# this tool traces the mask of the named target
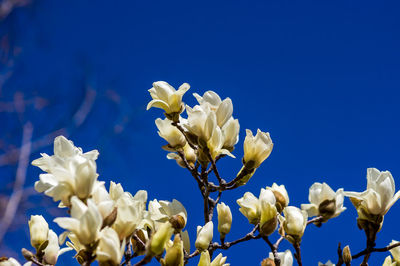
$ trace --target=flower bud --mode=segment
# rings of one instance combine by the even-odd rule
[[[239,210],[249,221],[249,223],[253,224],[257,224],[259,222],[260,216],[260,211],[259,200],[250,192],[246,192],[243,197],[237,200],[237,204],[241,207]]]
[[[197,238],[195,242],[195,246],[198,250],[202,251],[207,249],[209,245],[212,240],[213,236],[213,223],[214,222],[210,221],[203,226],[204,227],[198,226],[197,229]]]
[[[265,201],[261,201],[261,210],[260,227],[260,231],[264,236],[268,236],[272,234],[276,229],[278,224],[277,215],[277,210],[275,206],[270,203]]]
[[[218,230],[221,236],[221,238],[224,238],[226,234],[227,234],[230,232],[232,221],[232,214],[230,209],[229,206],[228,206],[223,203],[219,203],[221,204],[217,204],[218,222]]]
[[[148,249],[148,254],[153,256],[160,255],[164,250],[166,244],[170,239],[173,233],[173,229],[171,224],[168,222],[164,222],[159,228],[153,235],[150,241],[150,243]]]
[[[243,160],[246,167],[251,168],[258,168],[263,161],[268,158],[273,148],[273,144],[271,139],[269,133],[262,132],[258,128],[256,136],[253,136],[251,130],[246,129],[246,137],[244,143],[244,155]]]
[[[347,265],[349,264],[349,266],[352,260],[352,256],[350,251],[350,247],[348,245],[344,247],[342,255],[344,263]]]
[[[185,137],[179,129],[172,125],[170,119],[165,119],[163,120],[159,118],[155,120],[156,125],[159,131],[158,132],[159,136],[165,139],[169,144],[168,146],[173,149],[182,148],[186,145],[186,141]]]
[[[76,184],[76,195],[82,200],[84,200],[89,197],[89,196],[92,192],[93,188],[93,186],[98,176],[96,172],[96,165],[95,161],[91,160],[86,160],[86,162],[79,164],[76,170],[76,176],[75,180]]]
[[[184,261],[183,244],[181,239],[179,235],[177,234],[174,239],[173,244],[171,247],[167,248],[165,257],[162,260],[162,265],[165,266],[182,266],[184,265]]]
[[[32,215],[30,220],[29,221],[30,236],[31,240],[31,244],[35,249],[39,251],[40,246],[46,241],[47,241],[49,230],[48,224],[44,218],[40,215]]]
[[[225,263],[227,259],[226,255],[224,258],[222,255],[222,253],[221,253],[217,255],[213,261],[212,261],[210,266],[229,266],[229,264],[227,263]]]
[[[288,235],[287,238],[292,244],[298,242],[300,242],[304,232],[307,222],[307,217],[308,219],[307,212],[303,211],[296,207],[292,206],[288,206],[283,210],[284,216],[285,217],[280,219],[282,219],[281,223],[283,226],[284,232]]]

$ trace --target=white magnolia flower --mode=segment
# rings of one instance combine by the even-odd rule
[[[95,161],[98,156],[98,151],[94,150],[86,153],[83,153],[81,148],[75,147],[72,141],[69,140],[62,136],[57,136],[54,141],[54,155],[50,156],[42,152],[42,157],[33,161],[32,165],[36,166],[48,173],[39,175],[40,180],[35,183],[35,189],[39,192],[43,192],[48,196],[52,197],[55,202],[61,200],[64,206],[70,206],[70,197],[75,195],[84,200],[89,197],[92,192],[93,188],[98,176],[96,172],[96,165]]]
[[[163,81],[153,82],[153,87],[149,90],[151,97],[154,99],[147,104],[147,110],[153,107],[160,108],[164,110],[168,114],[179,113],[183,112],[184,106],[182,102],[182,98],[185,93],[190,88],[190,84],[184,83],[176,90],[170,85],[166,82]]]
[[[292,243],[300,241],[306,227],[307,223],[307,212],[299,209],[299,208],[293,206],[285,207],[283,211],[284,217],[280,216],[280,223],[284,232],[282,233],[286,234],[286,238]]]
[[[282,211],[284,207],[288,206],[289,202],[289,197],[286,189],[284,185],[280,185],[279,187],[276,183],[272,183],[274,184],[270,187],[267,186],[266,189],[271,190],[273,193],[276,199],[276,205],[279,212],[281,212]]]
[[[211,138],[215,129],[218,125],[217,124],[217,119],[215,113],[211,111],[210,106],[206,105],[202,106],[197,105],[193,108],[187,106],[186,109],[187,115],[188,113],[187,123],[184,124],[184,127],[192,134],[196,136],[201,140],[200,145],[206,145],[202,143],[207,143]]]
[[[258,198],[254,196],[251,192],[246,192],[243,197],[237,200],[237,204],[241,207],[239,210],[249,221],[249,223],[253,224],[257,224],[259,221],[260,215],[261,213],[260,206]]]
[[[201,254],[199,261],[198,266],[227,266],[231,265],[229,263],[225,263],[227,258],[222,256],[222,253],[218,254],[212,262],[211,261],[210,256],[208,250],[204,250],[206,251],[202,251]]]
[[[222,128],[222,132],[224,140],[223,147],[223,148],[228,150],[232,152],[239,139],[239,133],[240,127],[238,119],[234,119],[231,117]]]
[[[21,264],[15,259],[11,257],[6,260],[1,260],[0,262],[0,266],[21,266]],[[32,264],[32,262],[27,262],[22,266],[31,266]]]
[[[197,237],[195,243],[196,248],[201,251],[207,249],[209,245],[212,240],[213,236],[213,223],[212,221],[208,221],[203,227],[199,226],[197,228]]]
[[[166,201],[160,201],[161,208],[160,210],[162,214],[166,215],[166,216],[171,223],[174,228],[179,230],[183,229],[186,225],[187,221],[187,212],[184,206],[178,200],[174,199],[173,200],[172,202]]]
[[[230,98],[227,98],[222,101],[218,94],[212,91],[207,91],[202,97],[196,93],[193,94],[198,101],[200,105],[200,106],[209,105],[211,110],[216,114],[217,124],[218,126],[222,128],[225,124],[232,116],[233,111],[233,107],[232,102]]]
[[[271,152],[273,147],[273,143],[268,132],[266,133],[258,129],[255,137],[250,130],[246,129],[246,137],[244,143],[244,155],[243,160],[245,165],[251,169],[258,168],[263,161],[268,158]]]
[[[301,207],[303,210],[307,211],[309,217],[316,216],[323,216],[325,221],[329,220],[328,219],[336,217],[347,208],[343,207],[344,195],[343,189],[339,189],[335,192],[325,183],[320,183],[316,182],[310,187],[309,192],[309,198],[310,204],[302,204]]]
[[[260,196],[259,195],[260,215],[260,232],[264,235],[269,235],[273,233],[276,229],[278,224],[277,217],[278,212],[276,206],[276,200],[274,194],[271,190],[261,189]]]
[[[71,217],[56,218],[54,221],[61,227],[73,233],[77,238],[81,244],[86,245],[94,243],[98,239],[98,235],[103,221],[102,217],[97,207],[91,199],[87,199],[87,205],[86,205],[74,195],[71,199]]]
[[[31,244],[37,251],[43,243],[48,239],[49,228],[47,223],[43,216],[39,215],[32,215],[29,221],[30,236],[31,242]]]
[[[56,233],[52,230],[49,230],[48,236],[48,240],[49,242],[47,246],[44,251],[44,259],[47,264],[54,265],[56,264],[58,256],[60,255],[60,249],[58,241],[58,237]]]
[[[96,258],[100,263],[105,262],[112,262],[112,265],[119,265],[121,261],[124,254],[125,246],[125,240],[123,240],[121,244],[118,234],[113,229],[109,227],[105,227],[100,233],[99,243],[96,252]]]
[[[186,139],[185,137],[179,129],[172,125],[170,120],[168,119],[161,119],[159,118],[155,120],[156,125],[159,131],[158,132],[159,136],[163,138],[168,142],[170,147],[173,148],[180,148],[184,147],[186,143]]]
[[[229,206],[224,203],[221,203],[217,204],[218,224],[218,230],[221,236],[221,237],[225,237],[225,235],[229,233],[231,229],[232,221],[232,214]]]
[[[382,219],[381,217],[385,215],[389,210],[394,203],[399,199],[400,195],[400,190],[395,195],[395,185],[393,177],[389,171],[384,171],[380,172],[377,168],[367,168],[367,190],[363,192],[344,192],[345,196],[350,197],[352,201],[358,212],[359,218],[365,220],[378,221]]]
[[[112,227],[118,234],[121,240],[125,239],[130,236],[131,236],[142,220],[144,215],[145,207],[146,202],[145,202],[143,197],[147,197],[147,192],[145,196],[140,190],[133,198],[129,193],[125,192],[118,198],[116,202],[117,210],[117,217]]]
[[[280,265],[283,266],[292,266],[293,264],[293,258],[292,254],[290,250],[286,250],[285,252],[278,252],[278,256],[280,260]],[[273,253],[271,251],[269,254],[269,258],[272,259],[274,259]]]
[[[107,191],[103,182],[96,182],[95,187],[92,194],[92,199],[97,206],[99,211],[101,214],[103,219],[104,219],[109,216],[114,209],[115,207],[115,202],[111,197]]]

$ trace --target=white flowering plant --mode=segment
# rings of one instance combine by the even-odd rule
[[[58,217],[53,221],[66,231],[57,236],[41,215],[32,215],[29,221],[30,241],[33,249],[21,249],[27,265],[55,265],[63,253],[72,252],[80,265],[89,265],[95,261],[101,266],[132,265],[144,265],[154,261],[166,266],[182,266],[193,260],[200,266],[218,266],[229,265],[222,253],[214,254],[246,241],[262,239],[270,249],[270,253],[260,256],[261,265],[291,266],[295,261],[302,266],[301,242],[308,226],[313,225],[320,227],[346,210],[343,205],[345,197],[349,197],[358,214],[357,225],[366,234],[366,248],[352,255],[349,246],[338,248],[337,265],[350,265],[360,258],[362,265],[366,265],[374,252],[390,252],[383,265],[400,265],[400,242],[393,240],[387,247],[375,248],[377,235],[383,225],[383,218],[400,196],[400,192],[395,192],[394,180],[390,172],[369,168],[367,172],[367,189],[363,192],[349,192],[341,188],[335,191],[326,183],[314,183],[309,190],[309,202],[298,207],[289,205],[289,195],[284,185],[273,184],[261,189],[258,197],[249,191],[237,200],[239,210],[248,220],[253,229],[236,240],[225,241],[231,230],[233,218],[230,205],[221,201],[221,195],[247,184],[257,170],[270,155],[274,146],[270,134],[259,129],[255,135],[247,128],[243,146],[242,167],[233,178],[224,179],[217,167],[218,162],[227,156],[235,158],[234,149],[239,140],[240,124],[233,116],[233,105],[230,98],[221,99],[217,93],[209,90],[201,96],[194,92],[198,104],[192,107],[183,104],[183,97],[190,87],[186,82],[176,90],[165,81],[157,81],[149,91],[152,98],[146,109],[154,107],[164,110],[164,117],[155,120],[159,135],[167,142],[162,148],[169,152],[166,157],[176,161],[178,165],[188,170],[197,184],[202,196],[204,223],[195,228],[186,228],[189,217],[185,207],[176,199],[169,201],[156,199],[149,201],[147,191],[140,190],[133,194],[124,190],[122,186],[111,181],[107,189],[106,183],[98,178],[96,159],[100,153],[96,150],[84,152],[71,141],[60,135],[54,139],[54,155],[41,154],[41,158],[35,160],[31,163],[43,171],[35,185],[35,190],[52,198],[62,208],[67,209],[68,217]],[[15,259],[2,257],[0,265],[21,265]],[[281,250],[280,245],[285,240],[293,246],[292,250]],[[213,241],[216,231],[220,234],[220,241]],[[324,264],[318,261],[318,265],[335,265],[329,260]],[[196,237],[195,241],[190,241],[188,231]],[[269,237],[277,234],[277,241],[273,243]]]

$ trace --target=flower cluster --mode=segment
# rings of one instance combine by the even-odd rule
[[[59,202],[59,207],[67,209],[68,217],[58,217],[53,221],[65,230],[60,236],[50,229],[42,215],[32,215],[29,221],[30,239],[35,252],[23,249],[23,255],[29,261],[24,265],[55,265],[60,255],[68,251],[75,251],[75,257],[81,265],[89,265],[96,260],[100,266],[113,266],[129,264],[132,259],[141,256],[141,260],[134,265],[145,265],[155,258],[164,266],[183,266],[194,257],[199,256],[198,266],[228,266],[227,258],[220,253],[213,257],[218,249],[227,249],[236,244],[254,239],[263,239],[271,250],[268,257],[261,261],[261,265],[292,266],[295,259],[302,266],[300,247],[302,239],[308,225],[313,224],[320,227],[331,219],[337,217],[346,209],[343,205],[345,197],[349,197],[358,214],[357,226],[366,232],[367,248],[352,257],[349,246],[338,250],[339,263],[350,265],[352,260],[365,254],[363,265],[367,263],[372,251],[390,251],[392,256],[386,256],[383,266],[400,265],[400,243],[393,240],[387,248],[374,248],[377,234],[383,225],[383,219],[391,207],[400,197],[400,191],[395,193],[394,179],[389,171],[380,171],[374,168],[367,169],[367,189],[363,192],[349,192],[341,188],[335,191],[327,184],[316,182],[309,189],[309,203],[301,204],[301,208],[289,204],[289,195],[284,185],[273,184],[261,189],[258,197],[249,191],[236,201],[240,211],[254,228],[241,238],[226,243],[226,238],[231,231],[233,218],[230,206],[220,201],[222,193],[245,185],[272,152],[273,144],[269,134],[258,129],[256,135],[247,129],[243,145],[242,165],[236,176],[227,181],[220,175],[216,163],[224,156],[236,157],[232,154],[239,139],[239,121],[233,117],[233,105],[230,98],[222,99],[216,92],[208,91],[201,95],[194,93],[198,104],[192,107],[185,105],[181,99],[190,87],[186,82],[176,90],[165,81],[157,81],[149,91],[152,98],[146,109],[153,107],[164,109],[165,118],[155,119],[159,136],[168,142],[162,147],[169,152],[166,158],[176,160],[179,166],[187,168],[197,183],[203,199],[204,222],[196,229],[195,249],[191,254],[189,234],[185,229],[188,222],[188,214],[182,203],[174,199],[170,201],[156,199],[148,201],[147,191],[140,190],[133,194],[125,191],[121,184],[111,181],[108,188],[98,178],[96,160],[99,154],[96,149],[85,153],[62,135],[54,139],[54,156],[45,154],[31,163],[44,171],[35,184],[35,189]],[[20,266],[14,258],[0,258],[0,266]],[[294,251],[279,252],[279,245],[284,240],[293,245]],[[220,242],[213,242],[215,228],[219,231]],[[276,232],[280,235],[273,244],[269,237]],[[209,179],[211,172],[215,176],[216,182]],[[317,265],[335,265],[330,261]],[[217,218],[213,216],[216,208]],[[66,242],[66,247],[59,247]]]

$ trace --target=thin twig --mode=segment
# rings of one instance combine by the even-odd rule
[[[397,243],[390,245],[386,247],[380,248],[375,248],[369,249],[371,250],[366,249],[352,256],[352,259],[355,259],[360,257],[368,253],[369,251],[370,253],[377,252],[384,252],[388,251],[392,249],[400,246],[400,242],[398,243]]]
[[[0,224],[0,243],[1,243],[6,233],[14,218],[23,195],[23,187],[25,182],[27,169],[29,160],[29,157],[31,153],[31,142],[33,127],[31,123],[27,122],[23,127],[22,147],[21,151],[19,155],[18,165],[16,173],[16,178],[14,183],[13,192],[8,202],[7,206]]]
[[[322,221],[323,217],[322,216],[318,216],[314,218],[309,220],[308,222],[307,220],[307,225],[309,225],[309,224],[318,222]]]
[[[296,242],[298,243],[293,244],[293,246],[295,249],[296,253],[294,255],[299,266],[302,266],[301,252],[300,243]]]
[[[150,263],[153,257],[149,256],[145,256],[144,258],[135,264],[133,265],[135,266],[139,266],[144,265]]]
[[[216,242],[211,244],[209,248],[209,251],[214,251],[217,249],[224,249],[224,250],[228,249],[232,246],[242,242],[254,239],[258,239],[262,237],[261,236],[260,234],[256,236],[255,233],[258,229],[259,227],[258,223],[252,230],[252,231],[247,234],[243,237],[233,241],[229,242],[225,242],[222,244],[216,243]]]

